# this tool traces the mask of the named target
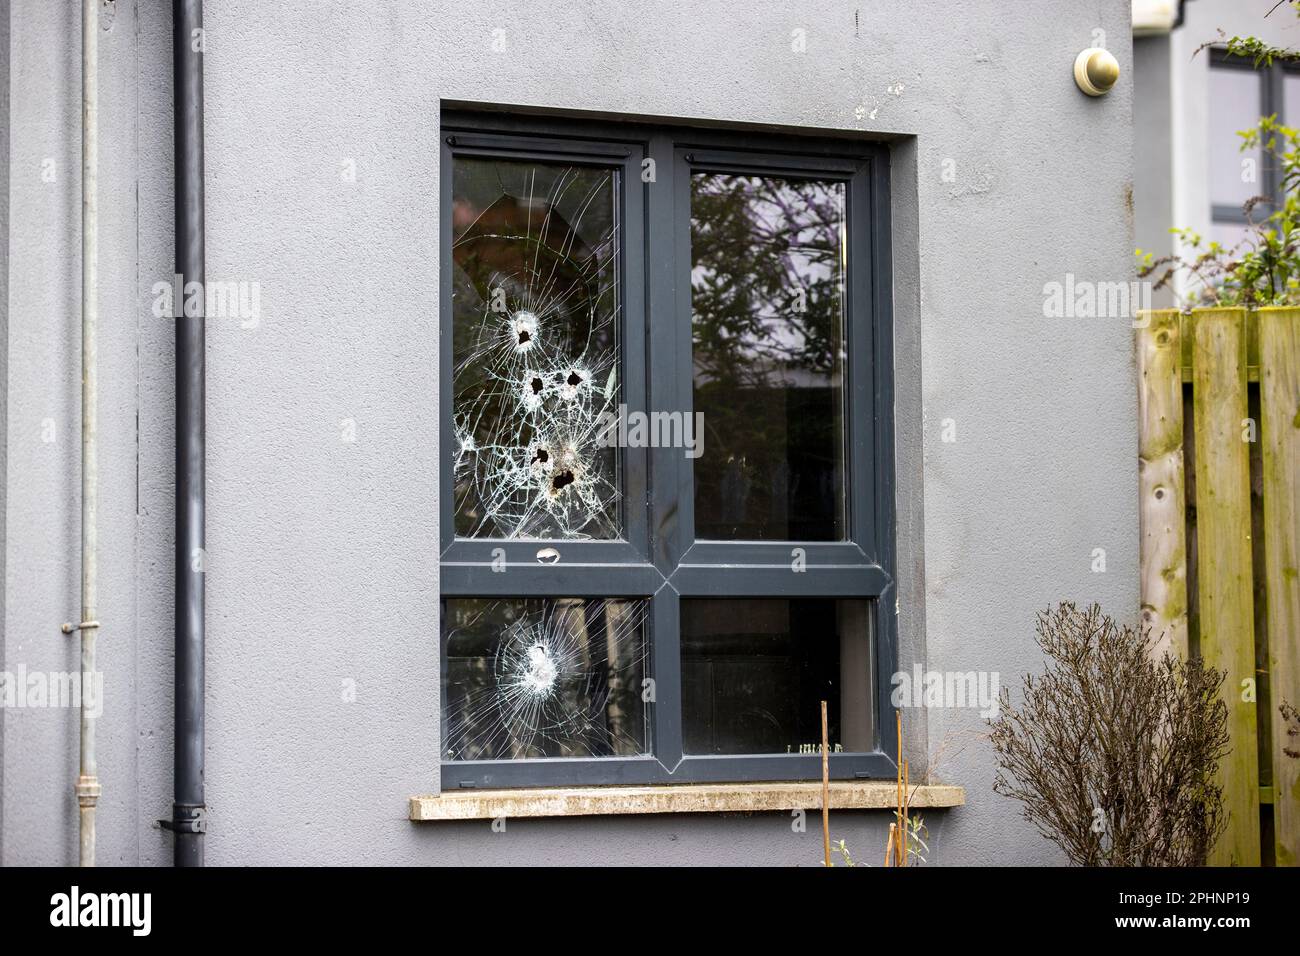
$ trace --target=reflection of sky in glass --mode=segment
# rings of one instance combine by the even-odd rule
[[[1263,173],[1259,148],[1241,151],[1242,139],[1237,133],[1257,125],[1260,113],[1260,76],[1251,70],[1228,68],[1214,68],[1209,71],[1210,95],[1207,150],[1209,162],[1211,204],[1241,206],[1250,198],[1263,192]],[[1243,160],[1253,160],[1254,181],[1243,181]]]
[[[1300,74],[1288,71],[1284,76],[1284,92],[1283,97],[1284,105],[1283,116],[1279,119],[1285,125],[1293,127],[1300,126]]]

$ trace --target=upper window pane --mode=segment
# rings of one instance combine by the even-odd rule
[[[619,244],[617,171],[611,169],[489,159],[454,159],[452,224],[454,373],[455,530],[460,536],[504,538],[620,538],[619,451],[601,439],[605,416],[619,406]]]
[[[844,183],[723,173],[695,173],[691,179],[692,328],[694,412],[703,414],[704,448],[694,465],[694,519],[697,538],[737,540],[841,540],[846,536],[844,415],[846,227]]]
[[[1210,171],[1210,195],[1212,204],[1240,207],[1249,199],[1264,192],[1260,152],[1258,148],[1241,151],[1242,138],[1237,134],[1256,125],[1259,119],[1261,103],[1261,76],[1252,70],[1226,67],[1209,69],[1210,94],[1207,149]]]

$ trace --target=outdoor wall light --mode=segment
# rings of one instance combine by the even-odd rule
[[[1115,57],[1105,49],[1095,47],[1082,50],[1076,58],[1074,65],[1074,77],[1079,88],[1089,96],[1102,96],[1114,86],[1120,74],[1120,67]]]

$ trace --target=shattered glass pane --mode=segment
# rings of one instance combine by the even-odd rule
[[[703,456],[695,462],[695,530],[700,539],[837,541],[845,538],[845,328],[846,224],[844,183],[765,176],[697,172],[691,178],[691,209],[694,412],[703,414],[705,436]]]
[[[634,756],[649,752],[647,713],[642,697],[647,655],[646,630],[647,601],[628,599],[534,598],[524,599],[457,599],[445,601],[442,695],[444,722],[442,752],[444,760],[489,760],[558,757]]]
[[[821,745],[820,701],[827,700],[831,752],[868,752],[874,749],[873,694],[869,602],[861,599],[690,599],[681,601],[682,708],[684,752],[691,755],[816,753]]]
[[[459,157],[454,161],[452,247],[453,275],[455,529],[459,536],[502,538],[620,538],[619,454],[602,439],[606,414],[619,406],[619,241],[617,173],[613,169]]]

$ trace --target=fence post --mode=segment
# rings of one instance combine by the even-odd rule
[[[1218,781],[1223,788],[1227,827],[1210,855],[1210,865],[1260,865],[1259,782],[1255,692],[1255,660],[1248,429],[1246,312],[1242,309],[1206,309],[1193,312],[1193,406],[1196,460],[1199,618],[1200,653],[1208,665],[1227,671],[1222,695],[1227,707],[1231,749],[1219,766]]]
[[[1283,747],[1300,751],[1300,738],[1289,738],[1278,705],[1284,701],[1300,708],[1300,308],[1260,309],[1259,322],[1259,347],[1262,457],[1263,461],[1264,561],[1272,732],[1271,746],[1276,865],[1300,866],[1300,760],[1284,753]]]

